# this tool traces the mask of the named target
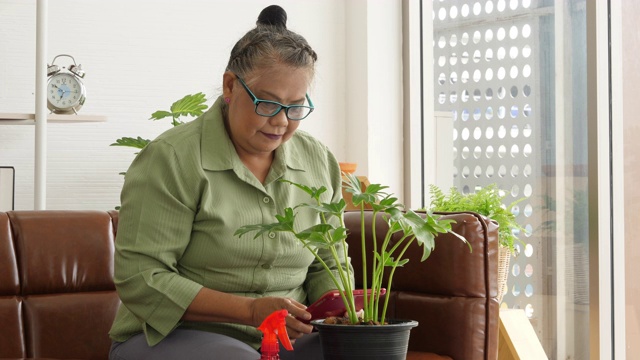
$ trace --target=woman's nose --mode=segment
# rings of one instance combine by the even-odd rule
[[[275,115],[271,117],[269,121],[272,126],[287,126],[288,124],[288,119],[286,115],[285,109],[283,109],[280,111]]]

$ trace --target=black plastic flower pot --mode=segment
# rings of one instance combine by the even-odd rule
[[[406,360],[410,330],[418,325],[418,321],[406,320],[390,320],[388,325],[344,325],[324,324],[322,320],[316,320],[311,323],[318,329],[324,357],[325,360],[358,359]]]

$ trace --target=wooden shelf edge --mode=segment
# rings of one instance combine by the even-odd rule
[[[47,118],[48,122],[57,123],[72,123],[95,122],[106,122],[108,117],[100,115],[84,115],[86,114],[72,115],[48,114]],[[0,125],[35,125],[35,114],[31,113],[0,113]]]

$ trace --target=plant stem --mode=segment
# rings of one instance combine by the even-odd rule
[[[378,279],[374,272],[379,268],[379,260],[374,255],[372,261],[373,262],[372,267],[372,294],[374,294],[370,304],[372,304],[371,309],[370,320],[377,320],[378,314],[378,304],[380,293],[380,287],[381,283]],[[373,243],[373,254],[377,254],[378,253],[376,224],[376,220],[379,212],[379,210],[374,210],[373,214],[371,227]]]
[[[346,238],[341,240],[342,245],[343,249],[343,256],[345,260],[346,268],[346,275],[348,280],[349,288],[349,294],[353,294],[353,286],[356,284],[351,284],[351,268],[350,264],[346,263],[346,259],[349,259],[348,252],[348,247],[346,242]],[[353,295],[349,297],[352,307],[348,311],[351,322],[357,321],[357,310],[355,306],[355,300]],[[344,218],[340,217],[340,224],[342,228],[345,228]],[[343,300],[344,302],[344,297]]]
[[[350,321],[355,324],[358,320],[357,315],[357,311],[355,308],[355,303],[352,290],[351,291],[350,281],[341,284],[335,276],[331,270],[325,262],[308,244],[308,243],[301,240],[304,247],[308,249],[321,264],[327,272],[337,289],[338,289],[344,304],[347,304],[347,312],[349,315]],[[336,253],[332,251],[332,255],[337,263],[339,272],[342,270],[342,266],[340,263]],[[350,289],[344,289],[342,284],[348,284]]]
[[[393,266],[389,275],[388,283],[388,287],[387,291],[391,292],[391,287],[394,274],[396,269],[404,254],[408,248],[413,242],[415,240],[415,236],[408,241],[398,256],[398,258],[395,262],[395,265]],[[381,318],[380,322],[384,324],[386,317],[387,306],[388,308],[389,295],[385,299]],[[403,240],[406,238],[404,236]]]
[[[378,260],[374,255],[374,265],[372,269],[372,289],[377,295],[371,299],[371,312],[369,320],[378,321],[379,317],[379,299],[382,286],[382,282],[384,274],[384,270],[385,262],[384,255],[392,234],[392,232],[388,229],[379,252],[377,249],[377,244],[375,240],[377,237],[375,227],[377,212],[374,211],[374,216],[372,224],[372,228],[374,243],[376,246],[376,250],[373,254],[378,254],[382,257]]]
[[[337,267],[338,273],[342,282],[344,289],[339,288],[343,302],[347,307],[347,312],[352,323],[357,323],[357,310],[355,305],[355,301],[353,293],[353,288],[350,279],[350,268],[346,261],[348,259],[346,243],[346,239],[341,240],[345,257],[346,270],[344,269],[339,256],[334,246],[330,246],[330,250]],[[328,224],[324,213],[320,213],[321,221],[322,224]],[[331,233],[327,233],[328,239],[328,243],[333,244],[333,238]],[[343,219],[340,219],[340,224],[344,227]],[[317,204],[321,205],[320,200],[316,199]]]
[[[361,236],[362,258],[362,262],[363,292],[364,290],[363,298],[364,296],[363,307],[364,313],[363,320],[367,321],[370,316],[370,310],[368,302],[368,296],[367,291],[368,285],[367,280],[367,263],[366,242],[366,238],[364,208],[364,202],[360,204],[360,214]]]

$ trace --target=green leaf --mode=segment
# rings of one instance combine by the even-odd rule
[[[171,107],[171,111],[174,115],[174,117],[185,116],[191,116],[196,117],[201,115],[208,107],[205,103],[206,99],[205,95],[201,92],[191,95],[187,95],[181,99],[173,103]]]
[[[465,243],[466,243],[469,248],[470,252],[472,252],[472,247],[470,243],[469,243],[465,237],[453,231],[449,232],[449,233],[455,236],[459,239]]]
[[[254,239],[258,238],[262,234],[269,231],[277,225],[277,224],[264,224],[246,225],[239,228],[235,231],[234,236],[240,237],[248,233],[253,232],[257,232],[254,237]]]
[[[354,193],[352,197],[352,202],[355,206],[359,206],[363,203],[365,204],[372,205],[376,204],[377,199],[374,194],[358,193]]]
[[[332,237],[336,243],[341,241],[347,238],[347,229],[343,227],[339,227],[335,229],[334,230],[332,236]]]
[[[374,255],[376,259],[377,262],[383,266],[393,266],[393,258],[391,257],[389,252],[386,251],[381,254],[376,252]]]
[[[185,96],[181,99],[173,103],[170,108],[170,111],[158,110],[151,115],[150,120],[159,120],[170,117],[174,120],[174,126],[182,123],[183,122],[175,120],[182,116],[187,116],[196,117],[202,115],[208,107],[205,103],[206,99],[205,95],[201,92],[194,94]]]
[[[279,215],[275,215],[278,222],[269,224],[262,224],[246,225],[239,228],[235,231],[234,236],[240,237],[247,233],[253,232],[257,232],[254,239],[266,232],[293,232],[293,225],[295,221],[295,215],[292,208],[286,208],[284,211],[285,216]]]
[[[160,120],[169,117],[173,117],[173,115],[171,112],[167,111],[162,111],[160,110],[153,113],[152,114],[150,120]]]
[[[473,193],[463,194],[453,186],[447,195],[435,185],[430,185],[430,191],[431,199],[430,210],[435,211],[449,212],[462,211],[472,211],[496,221],[499,225],[498,233],[500,245],[507,247],[514,253],[514,242],[519,239],[512,233],[515,230],[525,231],[516,221],[515,216],[512,212],[512,207],[526,198],[521,198],[506,206],[503,203],[506,196],[506,192],[498,188],[497,184],[493,183],[489,185],[478,189]]]
[[[312,245],[321,248],[329,248],[336,245],[346,237],[346,229],[342,228],[334,229],[332,225],[326,224],[317,224],[294,235],[308,245]]]
[[[329,214],[333,216],[340,217],[342,213],[346,206],[346,202],[342,199],[337,203],[322,203],[321,205],[307,204],[301,204],[296,207],[308,208],[312,209],[318,213]]]
[[[331,212],[335,215],[340,216],[343,212],[346,207],[346,203],[344,199],[340,199],[338,203],[324,203],[322,204],[324,208],[325,208]]]
[[[365,193],[370,194],[377,196],[380,196],[385,194],[381,191],[388,188],[388,186],[384,186],[379,184],[369,184],[364,191]]]
[[[440,220],[433,217],[430,213],[426,213],[424,218],[409,209],[404,215],[405,220],[409,223],[418,244],[423,246],[423,254],[421,261],[426,260],[435,247],[435,235],[439,233],[451,233],[467,244],[470,248],[470,245],[464,237],[451,231],[451,224],[453,221],[449,219],[445,220]]]
[[[314,246],[318,248],[325,248],[323,249],[330,248],[333,244],[321,235],[322,234],[317,233],[313,233],[311,234],[305,234],[305,238],[303,239],[299,237],[299,234],[296,234],[296,238],[297,237],[308,245],[310,246]]]
[[[396,263],[398,267],[402,267],[409,262],[409,259],[401,259],[403,260],[398,260]]]
[[[343,172],[344,177],[346,180],[343,179],[342,184],[345,190],[350,193],[355,194],[353,195],[360,194],[362,191],[362,186],[360,180],[354,174],[350,173],[345,173]]]
[[[137,138],[125,137],[123,137],[119,139],[117,139],[115,143],[110,144],[110,146],[122,146],[131,147],[135,148],[142,149],[151,141],[147,139],[144,139],[138,136]]]
[[[286,224],[291,226],[292,229],[293,225],[293,224],[295,220],[295,216],[294,212],[292,208],[285,208],[284,211],[284,216],[277,214],[275,216],[279,223],[282,224]]]
[[[392,234],[396,233],[400,231],[406,232],[407,228],[402,225],[404,224],[400,221],[395,221],[391,220],[390,222],[389,220],[389,227],[387,231],[390,234]]]
[[[410,259],[402,259],[394,260],[396,259],[390,255],[392,254],[386,251],[381,254],[376,253],[375,255],[378,262],[380,264],[385,267],[401,267],[408,263]]]
[[[300,239],[309,239],[312,234],[320,233],[322,234],[326,234],[330,231],[329,230],[333,229],[333,226],[329,224],[317,224],[308,228],[297,233],[296,236]]]
[[[316,200],[319,201],[320,195],[323,193],[327,191],[327,188],[323,186],[319,188],[311,187],[309,187],[305,185],[296,183],[289,180],[284,179],[280,179],[279,181],[285,183],[287,183],[296,187],[297,187],[305,192],[311,197]]]
[[[394,205],[398,199],[389,195],[384,198],[379,202],[381,206],[389,207],[394,206]]]
[[[398,208],[396,207],[400,204],[396,204],[397,198],[393,197],[390,195],[385,195],[382,199],[378,200],[375,196],[371,199],[375,199],[375,203],[371,203],[369,204],[375,212],[376,211],[380,211],[389,212],[387,211],[393,208]],[[365,194],[362,196],[371,196],[371,194]]]
[[[404,212],[397,207],[387,207],[385,211],[390,217],[392,221],[401,221],[405,216]]]

